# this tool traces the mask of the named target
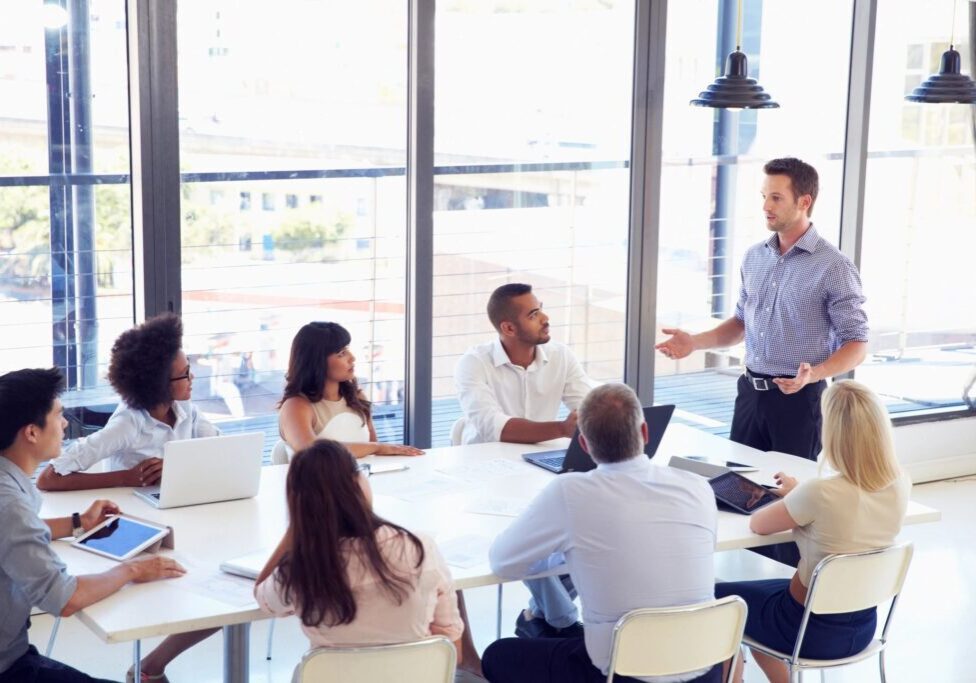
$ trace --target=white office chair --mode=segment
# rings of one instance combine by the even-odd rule
[[[284,440],[279,439],[276,443],[272,450],[270,458],[272,466],[273,465],[289,464],[292,455],[289,451],[289,448]]]
[[[913,544],[907,543],[880,549],[857,553],[832,555],[822,560],[814,570],[795,647],[792,654],[776,651],[747,637],[742,642],[752,649],[787,663],[791,683],[796,683],[801,680],[803,670],[833,668],[862,661],[875,655],[879,657],[880,681],[885,682],[884,652],[887,645],[887,636],[891,621],[913,554]],[[832,614],[852,612],[882,605],[889,600],[891,602],[881,636],[873,640],[864,651],[852,656],[834,660],[817,660],[803,658],[799,656],[810,614]]]
[[[295,669],[294,683],[373,683],[379,681],[395,681],[399,683],[453,683],[457,655],[454,645],[445,637],[439,636],[421,641],[389,645],[351,648],[317,648],[307,652]]]
[[[450,445],[455,446],[462,445],[463,434],[466,423],[465,417],[459,417],[453,424],[450,433]]]
[[[720,600],[672,608],[652,608],[632,610],[620,618],[614,628],[607,682],[611,683],[615,674],[630,676],[669,676],[707,668],[727,660],[732,659],[728,680],[731,681],[737,663],[747,612],[746,603],[738,596],[729,596]]]

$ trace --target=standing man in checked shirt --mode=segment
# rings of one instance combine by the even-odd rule
[[[746,340],[746,370],[739,380],[730,439],[764,451],[775,450],[815,460],[821,449],[821,424],[820,397],[826,386],[826,378],[850,371],[865,359],[868,330],[860,279],[854,264],[836,248],[819,236],[809,218],[818,193],[818,174],[812,166],[792,157],[767,162],[762,190],[767,227],[774,235],[747,250],[741,270],[742,283],[735,315],[711,330],[693,335],[679,329],[663,329],[671,338],[655,347],[667,357],[678,360],[697,350],[728,347]]]

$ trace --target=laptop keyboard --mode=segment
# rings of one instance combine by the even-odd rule
[[[161,494],[160,496],[160,492],[149,493],[150,497],[151,497],[157,500],[160,500]]]
[[[554,455],[556,456],[551,456],[540,458],[536,461],[548,467],[555,469],[560,469],[562,468],[565,457],[564,455]]]

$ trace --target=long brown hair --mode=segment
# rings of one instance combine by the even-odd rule
[[[312,322],[303,326],[296,335],[292,342],[284,392],[280,405],[293,396],[303,396],[311,402],[315,403],[322,400],[325,383],[328,375],[328,360],[331,355],[338,353],[350,343],[351,335],[343,326],[333,322]],[[371,402],[361,396],[357,381],[353,379],[339,383],[339,393],[350,409],[359,414],[365,425],[371,415]]]
[[[351,623],[355,619],[357,608],[347,573],[349,559],[343,548],[357,553],[363,565],[377,578],[380,588],[399,606],[415,585],[412,577],[402,575],[389,566],[377,543],[376,531],[386,525],[414,544],[418,553],[417,569],[423,564],[425,554],[421,540],[406,529],[380,518],[373,511],[358,480],[359,472],[354,458],[341,443],[323,439],[296,454],[291,462],[287,478],[286,493],[292,533],[292,549],[284,555],[278,569],[283,596],[287,602],[297,606],[303,624],[310,627],[321,625],[332,626]]]

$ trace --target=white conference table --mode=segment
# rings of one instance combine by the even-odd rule
[[[225,560],[262,550],[271,551],[286,527],[285,481],[288,466],[263,467],[260,494],[250,499],[158,511],[123,488],[44,494],[43,517],[57,517],[84,510],[97,497],[116,501],[125,513],[172,526],[175,530],[175,550],[165,551],[188,566],[188,575],[177,579],[127,586],[116,594],[77,613],[78,617],[106,643],[135,642],[134,654],[137,658],[141,639],[207,628],[224,627],[224,680],[228,683],[248,681],[249,622],[267,618],[242,588],[241,581],[220,574],[218,565]],[[409,464],[409,470],[371,476],[376,512],[394,522],[433,535],[447,558],[458,589],[503,584],[490,570],[486,557],[489,542],[512,521],[512,514],[556,475],[523,462],[520,454],[565,446],[567,439],[536,445],[495,443],[431,449],[423,457],[369,457],[365,462]],[[653,462],[665,466],[671,455],[705,455],[716,460],[732,460],[760,467],[760,471],[746,476],[768,483],[776,471],[785,471],[802,480],[817,476],[817,464],[785,454],[761,452],[683,425],[671,424]],[[748,529],[748,516],[720,511],[716,550],[751,548],[789,540],[791,532],[759,537]],[[111,567],[114,562],[57,540],[55,548],[73,574],[97,572]],[[941,512],[911,501],[904,522],[911,524],[939,521]]]

